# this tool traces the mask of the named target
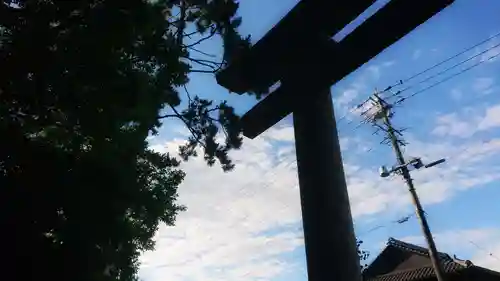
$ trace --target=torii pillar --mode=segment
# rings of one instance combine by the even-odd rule
[[[254,138],[293,112],[294,129],[308,275],[309,281],[361,281],[361,276],[353,226],[331,97],[329,88],[334,84],[453,2],[453,0],[426,0],[420,1],[392,0],[338,43],[330,38],[376,1],[374,0],[347,0],[343,1],[321,0],[302,0],[246,54],[217,74],[218,83],[233,92],[242,94],[251,90],[269,88],[279,80],[281,85],[242,117],[243,134],[249,138]]]

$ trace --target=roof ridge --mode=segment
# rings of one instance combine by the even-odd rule
[[[427,248],[399,240],[392,237],[390,237],[387,243],[388,246],[392,246],[405,250],[409,250],[414,252],[418,254],[427,256],[429,255],[428,250]],[[438,252],[438,256],[442,259],[448,261],[453,261],[453,258],[447,254],[442,252]]]
[[[465,259],[466,260],[458,258],[456,255],[453,255],[453,261],[466,267],[474,266],[474,265],[471,260]]]

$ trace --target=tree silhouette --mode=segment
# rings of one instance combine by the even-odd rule
[[[176,204],[178,186],[185,176],[178,166],[180,162],[170,155],[148,150],[147,135],[155,134],[166,119],[182,120],[191,133],[187,143],[180,148],[181,159],[187,160],[201,150],[208,166],[219,162],[223,170],[228,171],[235,167],[228,157],[228,152],[241,146],[239,120],[232,107],[225,102],[217,103],[199,96],[187,94],[184,101],[179,93],[189,81],[188,73],[214,73],[249,48],[249,37],[243,38],[236,30],[242,20],[235,16],[238,5],[234,0],[97,0],[79,1],[57,0],[0,0],[0,133],[2,140],[0,147],[0,213],[5,257],[4,268],[12,270],[18,280],[136,280],[140,252],[154,248],[153,237],[160,223],[174,225],[176,214],[186,208]],[[219,62],[196,46],[214,36],[222,37],[224,54]]]
[[[185,175],[178,167],[179,162],[172,156],[151,151],[145,138],[150,134],[155,134],[165,119],[174,118],[182,121],[193,134],[180,150],[181,157],[186,160],[200,149],[207,164],[212,165],[218,161],[226,172],[234,167],[227,155],[229,150],[240,148],[241,140],[238,119],[232,108],[224,102],[217,104],[197,96],[190,96],[183,102],[178,91],[189,82],[189,72],[213,73],[249,47],[249,38],[242,38],[236,30],[242,20],[234,16],[239,5],[232,0],[150,0],[99,0],[79,1],[57,0],[1,0],[0,6],[0,131],[2,138],[0,148],[1,224],[5,243],[4,254],[9,257],[3,266],[15,272],[17,279],[80,280],[137,280],[138,259],[140,252],[154,247],[153,237],[160,222],[173,225],[176,215],[185,208],[176,204],[177,188]],[[225,53],[222,61],[216,62],[192,56],[197,44],[213,36],[221,36]],[[200,38],[188,44],[187,37]]]

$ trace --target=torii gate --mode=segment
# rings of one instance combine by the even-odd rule
[[[376,1],[372,0],[301,0],[292,10],[242,57],[216,75],[218,83],[233,92],[242,94],[252,89],[267,89],[280,80],[281,86],[241,117],[243,133],[247,138],[254,138],[291,113],[293,117],[297,161],[308,274],[309,281],[361,281],[360,269],[351,214],[330,91],[331,86],[452,3],[455,0],[392,0],[339,42],[330,39]]]

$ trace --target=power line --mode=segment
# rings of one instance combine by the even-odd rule
[[[488,48],[477,54],[451,66],[431,76],[430,76],[423,80],[415,84],[409,86],[392,94],[391,97],[396,96],[418,85],[426,82],[449,71],[465,63],[470,61],[475,58],[484,54],[500,46],[500,42],[492,47]]]
[[[470,244],[474,246],[481,251],[485,252],[486,253],[491,257],[499,261],[500,261],[500,259],[490,251],[486,249],[485,248],[480,246],[476,243],[474,242],[470,239],[466,239],[466,241],[470,243]],[[427,216],[430,218],[431,218],[428,213],[427,212]]]
[[[406,215],[399,218],[400,219],[393,220],[387,223],[378,225],[373,227],[368,230],[358,234],[356,235],[360,236],[364,236],[373,232],[379,229],[384,228],[395,225],[400,225],[405,223],[410,220],[409,219],[413,217],[415,215],[412,213],[407,215]]]
[[[394,104],[395,105],[399,104],[406,100],[431,89],[439,85],[480,65],[484,63],[492,60],[500,56],[500,50],[499,53],[491,56],[486,59],[480,61],[456,73],[434,83],[422,89],[411,94],[401,98],[397,100]],[[473,56],[442,71],[437,74],[427,78],[423,80],[416,84],[407,87],[389,96],[383,98],[388,98],[396,96],[409,89],[414,87],[419,84],[426,82],[433,78],[445,73],[475,58],[488,52],[497,47],[500,47],[500,43],[494,46],[483,51]],[[353,113],[357,110],[363,107],[371,99],[367,99],[355,107],[351,109],[339,119],[336,121],[339,122],[346,118],[348,114]],[[366,120],[363,120],[354,128],[357,129],[362,125],[366,123]],[[363,115],[370,111],[372,107],[363,111],[361,115]],[[354,120],[350,120],[347,124],[351,124]],[[385,92],[378,92],[378,94]]]
[[[403,97],[396,101],[394,105],[399,104],[406,100],[424,92],[433,88],[451,79],[472,69],[486,62],[496,58],[500,56],[500,50],[499,53],[491,56],[486,59],[480,61],[450,76],[436,82],[432,84],[427,87],[413,93],[405,97]],[[500,43],[493,47],[486,50],[458,64],[454,66],[454,67],[472,59],[489,51],[495,48],[500,46]],[[367,99],[354,108],[349,111],[353,114],[353,110],[361,108],[367,102],[371,99]],[[367,121],[363,120],[352,129],[350,130],[357,130],[362,125],[367,123]],[[348,113],[347,113],[338,120],[339,122],[346,117]],[[366,110],[361,114],[367,113],[372,108]],[[350,120],[347,124],[351,124],[354,120]],[[345,130],[339,130],[339,131],[345,132]],[[372,148],[369,150],[371,151],[374,149]],[[401,90],[398,94],[402,92]]]
[[[399,81],[399,82],[392,85],[380,92],[381,93],[389,91],[394,87],[398,86],[415,78],[449,61],[473,49],[490,41],[499,36],[500,36],[500,32],[497,33],[484,40],[477,43],[472,46],[467,48],[460,52],[448,58],[429,67],[405,79]]]
[[[354,111],[361,109],[367,102],[371,102],[370,101],[369,97],[362,102],[355,106],[351,108],[337,120],[337,122],[339,122],[345,119],[349,114],[353,114],[357,112]],[[381,92],[377,92],[381,95],[386,92],[382,91]],[[353,120],[351,120],[347,123],[349,124],[353,122]],[[387,98],[389,97],[380,96],[383,98]]]
[[[470,240],[467,241],[470,243],[480,250],[485,252],[488,253],[489,256],[499,261],[500,261],[500,259],[497,257],[491,252],[487,250],[482,247],[481,247],[472,241]]]
[[[485,53],[495,48],[500,46],[500,43],[486,49],[479,53],[444,70],[415,84],[409,86],[386,97],[382,96],[384,94],[390,91],[394,87],[402,85],[407,82],[453,59],[458,57],[463,54],[500,36],[500,31],[490,37],[475,44],[450,57],[435,64],[405,79],[399,80],[399,82],[392,85],[381,91],[378,91],[378,94],[383,98],[388,98],[399,95],[403,92],[408,90],[420,84],[428,81],[433,78],[443,74]],[[356,106],[347,110],[349,111],[336,120],[340,122],[346,118],[350,114],[354,113],[366,104],[369,100],[368,98]],[[445,80],[441,81],[426,88],[427,90],[452,78],[452,77],[449,77]],[[466,71],[455,74],[454,77]],[[497,56],[492,57],[487,60],[490,60]],[[352,123],[354,121],[350,120],[348,123]],[[470,68],[478,66],[476,65]]]
[[[454,74],[436,82],[427,87],[415,92],[412,94],[405,97],[399,99],[396,103],[400,103],[408,99],[426,91],[435,87],[453,78],[470,70],[486,62],[496,58],[500,56],[500,52],[497,54],[493,55],[488,58],[484,60],[482,60],[466,68],[461,70],[461,71]]]

